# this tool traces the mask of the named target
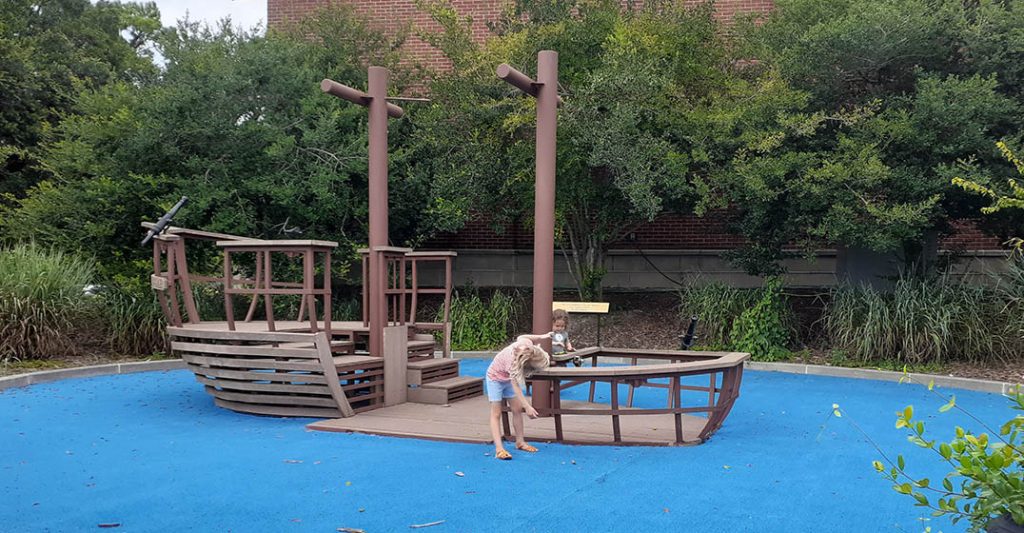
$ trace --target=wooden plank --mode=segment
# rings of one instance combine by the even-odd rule
[[[448,403],[447,391],[439,389],[427,389],[420,387],[409,388],[406,399],[410,402],[443,405]]]
[[[567,379],[580,379],[584,376],[603,378],[618,378],[664,376],[673,374],[700,373],[734,367],[743,363],[750,355],[741,352],[740,354],[730,354],[716,360],[631,366],[582,367],[577,368],[563,367],[551,367],[534,373],[534,377],[557,377]]]
[[[552,302],[552,310],[561,309],[569,313],[604,314],[609,313],[609,303],[605,302]]]
[[[452,366],[458,368],[459,364],[458,360],[435,358],[418,361],[411,361],[407,364],[408,370],[419,370],[423,371],[435,368],[451,367]]]
[[[409,258],[414,258],[418,260],[430,260],[431,258],[435,258],[441,260],[447,257],[456,257],[458,254],[454,251],[411,251],[404,254]]]
[[[333,241],[311,240],[266,240],[243,238],[245,239],[238,239],[217,241],[216,246],[224,248],[230,248],[234,251],[262,251],[266,250],[277,251],[285,251],[284,248],[295,248],[299,247],[306,248],[310,247],[319,248],[336,248],[339,244]]]
[[[224,390],[219,390],[214,387],[208,386],[204,388],[213,397],[234,402],[273,405],[300,406],[309,406],[333,408],[337,405],[332,397],[320,397],[289,395],[260,394],[253,392],[235,392]]]
[[[328,382],[323,375],[317,374],[270,372],[255,372],[231,370],[205,367],[189,364],[188,368],[196,374],[216,378],[223,378],[237,380],[262,381],[293,383],[305,383],[324,384]]]
[[[315,335],[317,349],[323,369],[324,375],[327,381],[327,385],[330,389],[333,397],[343,417],[351,417],[355,414],[344,392],[341,388],[333,356],[331,352],[329,339],[325,332],[320,332]]]
[[[313,418],[337,418],[341,413],[336,409],[319,408],[306,406],[302,407],[272,406],[257,404],[251,404],[214,398],[215,404],[220,407],[239,412],[262,415]]]
[[[312,430],[368,433],[373,434],[459,442],[490,443],[491,439],[487,417],[479,416],[489,408],[486,397],[479,396],[444,406],[419,403],[408,403],[374,410],[353,418],[319,421],[306,426]],[[638,417],[622,417],[622,441],[614,445],[635,445],[676,446],[672,415]],[[606,417],[568,416],[563,419],[564,442],[589,445],[613,445],[610,426]],[[525,434],[528,441],[556,442],[553,417],[526,420]],[[697,444],[698,429],[704,422],[703,418],[685,416],[684,445]],[[585,402],[561,401],[563,407],[586,406]]]
[[[472,384],[482,384],[482,378],[478,378],[469,376],[461,376],[457,377],[451,378],[445,380],[427,383],[422,386],[422,388],[437,389],[441,389],[448,390]]]
[[[213,340],[245,341],[256,342],[314,342],[314,335],[310,333],[279,332],[257,331],[234,331],[211,329],[176,327],[167,327],[168,333],[171,337],[191,338]]]
[[[383,341],[385,406],[396,405],[407,401],[408,386],[406,381],[408,360],[408,327],[403,325],[383,328],[384,337]]]
[[[356,355],[340,355],[334,357],[335,368],[339,371],[345,371],[375,368],[381,368],[383,365],[383,358],[370,356]]]
[[[218,344],[196,343],[172,341],[171,346],[173,351],[211,354],[232,355],[256,357],[316,359],[318,355],[314,349],[265,346],[228,345]]]
[[[303,384],[299,385],[275,383],[256,383],[249,381],[238,381],[226,379],[210,379],[204,376],[196,375],[196,381],[207,386],[240,391],[256,391],[275,392],[289,394],[300,394],[330,397],[330,391],[325,385],[317,385]]]
[[[321,369],[319,362],[276,361],[263,359],[243,358],[220,358],[188,354],[182,354],[182,358],[186,363],[203,367],[244,369],[253,370],[274,370],[291,371],[314,372],[319,373]]]
[[[167,226],[165,230],[167,234],[188,238],[193,238],[203,240],[225,240],[246,239],[248,238],[229,234],[209,232],[174,226]],[[141,223],[141,226],[147,229],[154,229],[157,224],[147,221]],[[160,237],[168,237],[165,234]]]

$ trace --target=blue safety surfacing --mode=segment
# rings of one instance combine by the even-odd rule
[[[890,455],[905,454],[909,471],[937,482],[947,472],[934,454],[906,442],[905,434],[894,428],[895,411],[912,403],[933,438],[949,440],[956,424],[975,429],[978,425],[955,411],[938,414],[942,401],[920,385],[747,371],[740,397],[722,429],[703,445],[677,448],[540,445],[538,454],[516,453],[513,461],[495,461],[491,446],[306,431],[307,420],[242,415],[218,408],[186,370],[67,380],[0,392],[0,531],[96,531],[100,525],[118,525],[114,531],[334,531],[351,528],[373,531],[410,531],[410,526],[443,521],[422,531],[708,531],[792,532],[831,531],[963,531],[967,525],[940,518],[923,521],[929,513],[898,493],[870,465],[881,456],[849,422],[854,421]],[[942,389],[993,428],[1012,416],[1008,401],[998,395]],[[665,390],[641,389],[635,405],[664,406]],[[488,361],[463,360],[463,374],[482,375]],[[847,417],[831,417],[832,404],[840,404]]]

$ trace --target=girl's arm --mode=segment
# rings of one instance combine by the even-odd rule
[[[512,386],[516,397],[524,408],[525,413],[531,418],[538,418],[538,411],[531,405],[527,401],[517,381],[513,379],[512,382]]]
[[[543,334],[523,334],[517,337],[517,341],[526,340],[536,344],[545,339],[549,338],[552,334],[552,332],[548,332]]]

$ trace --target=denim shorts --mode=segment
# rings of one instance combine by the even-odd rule
[[[511,381],[494,381],[488,378],[485,381],[485,387],[488,399],[491,402],[499,402],[503,399],[510,399],[515,397],[513,386]]]

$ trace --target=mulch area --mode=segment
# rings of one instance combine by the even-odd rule
[[[580,348],[596,345],[598,341],[598,323],[600,319],[600,340],[602,345],[646,349],[677,349],[689,319],[680,317],[678,296],[671,293],[609,293],[603,298],[610,303],[610,313],[605,315],[572,314],[569,330],[574,348]],[[1024,353],[1018,361],[986,363],[952,362],[928,372],[958,377],[1017,383],[1024,382]],[[117,356],[90,353],[86,355],[23,363],[0,364],[0,376],[52,369],[158,359]],[[823,352],[811,350],[795,358],[792,362],[827,365],[833,364]],[[526,331],[530,328],[527,320],[521,317],[515,331]],[[578,300],[572,295],[556,295],[555,300]]]

